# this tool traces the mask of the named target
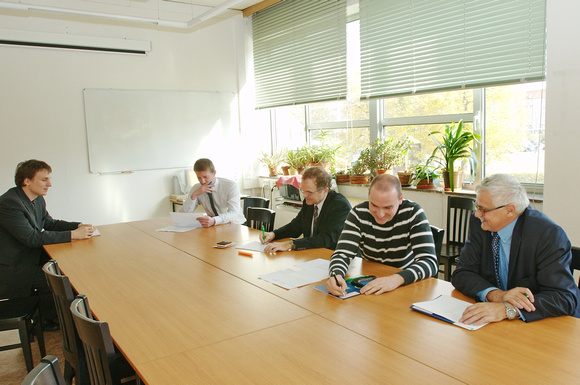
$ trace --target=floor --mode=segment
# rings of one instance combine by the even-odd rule
[[[13,350],[0,351],[0,384],[5,385],[20,385],[27,374],[26,366],[24,360],[22,349],[11,349]],[[45,332],[44,336],[46,348],[46,354],[55,355],[59,360],[62,370],[64,367],[64,359],[62,353],[62,338],[59,330],[58,331]],[[19,342],[18,331],[2,331],[0,334],[0,346],[8,345]],[[33,364],[37,365],[41,358],[36,340],[30,345],[33,353]]]

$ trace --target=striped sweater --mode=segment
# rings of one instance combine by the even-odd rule
[[[438,263],[435,251],[434,242],[429,223],[423,210],[417,203],[404,199],[397,212],[392,220],[382,225],[377,224],[369,210],[369,201],[364,202],[354,207],[350,212],[347,218],[336,249],[331,258],[329,270],[344,277],[347,271],[351,260],[360,253],[363,258],[372,261],[381,263],[403,269],[399,273],[407,284],[429,277],[438,275]]]

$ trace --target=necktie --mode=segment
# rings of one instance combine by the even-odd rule
[[[314,205],[313,223],[313,233],[314,231],[314,230],[318,216],[318,206],[316,205]]]
[[[212,193],[209,193],[208,196],[214,216],[219,216],[219,213],[215,205],[214,199],[213,198]]]
[[[492,236],[492,252],[493,254],[495,271],[497,284],[498,287],[503,290],[501,283],[499,271],[499,267],[500,261],[499,262],[500,246],[500,239],[499,235],[496,231]]]

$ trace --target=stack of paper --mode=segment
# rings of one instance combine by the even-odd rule
[[[434,299],[429,301],[427,301],[414,303],[411,307],[411,309],[421,312],[463,328],[470,330],[476,330],[486,325],[487,323],[477,326],[460,323],[459,320],[467,307],[471,306],[473,304],[445,295],[441,295]]]

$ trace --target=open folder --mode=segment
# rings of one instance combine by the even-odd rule
[[[466,308],[473,304],[462,300],[445,295],[441,295],[432,300],[421,302],[413,303],[411,309],[431,316],[460,327],[470,330],[476,330],[486,325],[488,323],[479,326],[469,325],[459,322],[459,320]]]

